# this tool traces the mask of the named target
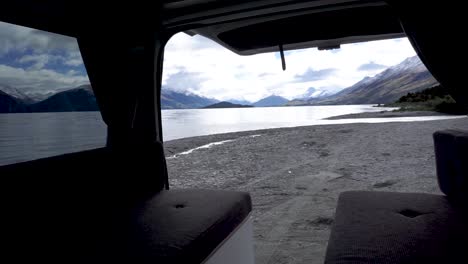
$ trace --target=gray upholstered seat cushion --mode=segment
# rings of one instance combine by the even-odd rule
[[[441,130],[443,131],[438,131],[433,134],[435,151],[437,173],[439,186],[442,192],[453,198],[464,202],[468,201],[468,131],[454,130]]]
[[[101,261],[94,261],[97,263],[200,263],[211,254],[215,248],[235,230],[248,215],[252,208],[250,196],[248,193],[231,191],[184,189],[178,190],[163,191],[147,201],[129,215],[128,221],[123,217],[124,222],[119,222],[113,232],[117,236],[107,243],[111,248],[110,254],[100,255],[106,257]]]
[[[326,263],[453,263],[468,263],[468,244],[467,219],[463,209],[454,207],[445,196],[425,194],[374,192],[345,192],[340,195],[334,224],[327,249]]]
[[[164,177],[164,154],[160,143],[142,148],[116,149],[103,148],[0,167],[3,194],[1,236],[4,254],[0,256],[0,263],[140,263],[199,263],[209,255],[247,216],[251,210],[251,201],[248,193],[228,191],[200,190],[179,190],[161,191]]]

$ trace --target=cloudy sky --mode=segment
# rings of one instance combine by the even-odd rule
[[[72,88],[89,82],[77,44],[76,39],[33,29],[0,22],[0,85],[7,85],[18,89],[23,92],[46,93],[66,88]]]
[[[270,95],[278,95],[291,99],[301,97],[311,86],[319,91],[335,92],[350,86],[367,76],[373,76],[391,66],[399,63],[408,57],[417,55],[406,38],[345,45],[338,50],[322,51],[315,49],[307,49],[285,52],[287,70],[283,71],[281,65],[281,60],[278,53],[271,53],[248,56],[239,56],[208,39],[200,36],[191,37],[183,33],[179,33],[169,41],[165,55],[163,84],[169,89],[180,91],[186,91],[208,97],[212,97],[220,100],[235,99],[244,99],[250,101],[254,101]]]
[[[181,92],[192,93],[221,100],[238,99],[254,101],[270,95],[279,95],[291,99],[299,97],[312,87],[319,91],[335,92],[350,86],[367,76],[372,76],[397,63],[416,54],[406,38],[347,45],[343,45],[340,50],[324,51],[309,49],[286,52],[287,71],[282,71],[279,53],[272,53],[249,56],[240,56],[201,36],[192,37],[180,32],[170,40],[166,49],[164,67],[163,86],[167,89]],[[75,87],[89,82],[78,47],[76,39],[46,32],[0,22],[0,85],[8,85],[24,92],[45,93]]]

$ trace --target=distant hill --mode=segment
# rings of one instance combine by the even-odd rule
[[[317,103],[334,94],[333,92],[330,92],[326,90],[319,90],[312,87],[310,87],[305,93],[292,100],[291,100],[284,105],[289,106],[301,106],[312,105]]]
[[[321,104],[319,103],[327,97],[320,97],[318,98],[300,99],[294,99],[285,104],[285,106],[303,106]]]
[[[254,107],[250,105],[234,104],[229,102],[223,101],[218,103],[216,103],[208,106],[202,107],[206,109],[211,108],[243,108]]]
[[[4,93],[9,95],[13,97],[23,103],[28,104],[35,102],[35,100],[28,95],[15,88],[8,85],[0,84],[0,91],[4,92]]]
[[[399,64],[388,69],[373,77],[367,77],[350,87],[345,89],[338,93],[331,95],[311,87],[300,98],[290,101],[283,97],[271,95],[252,104],[257,107],[281,106],[285,105],[350,104],[383,104],[392,103],[408,93],[415,93],[438,84],[417,56],[405,60]],[[29,93],[25,94],[13,87],[0,84],[0,113],[19,112],[52,112],[75,111],[97,111],[98,107],[90,84],[52,94]],[[218,100],[208,98],[192,94],[181,93],[173,91],[163,86],[161,97],[162,109],[182,109],[201,108],[218,103]],[[252,103],[240,100],[228,100],[235,105],[243,105]]]
[[[186,94],[172,91],[164,87],[163,88],[161,94],[161,101],[162,109],[189,109],[200,108],[219,102],[218,100],[207,98],[192,94]]]
[[[299,96],[293,100],[291,101],[306,101],[316,99],[325,98],[335,93],[327,90],[320,90],[313,87],[310,87],[305,93]]]
[[[434,111],[451,114],[468,114],[468,109],[461,104],[459,104],[453,99],[449,93],[449,90],[439,85],[414,93],[409,93],[401,98],[395,102],[390,104],[386,104],[385,106],[396,107],[400,107],[400,111]]]
[[[60,112],[83,111],[99,111],[95,96],[90,85],[84,85],[77,88],[58,93],[40,102],[30,105],[30,112]]]
[[[0,113],[16,113],[27,112],[28,110],[28,106],[23,101],[2,91],[0,91]]]
[[[282,106],[289,102],[289,100],[280,96],[271,95],[271,96],[266,97],[254,103],[253,102],[253,106],[258,107],[267,107],[278,106]]]
[[[27,94],[28,98],[32,99],[31,100],[31,103],[34,103],[42,101],[60,92],[70,90],[70,88],[68,89],[62,89],[57,91],[44,93],[36,92],[37,93],[29,92]]]
[[[350,87],[345,89],[338,93],[319,100],[314,99],[307,102],[310,104],[362,104],[392,103],[408,93],[420,91],[438,84],[421,61],[418,56],[408,58],[396,66],[391,67],[379,74],[373,77],[367,77]]]
[[[252,102],[246,100],[242,100],[230,99],[231,100],[226,100],[226,102],[233,103],[233,104],[248,105],[252,105]]]
[[[58,112],[81,111],[98,111],[99,109],[93,92],[91,86],[88,84],[76,88],[54,93],[43,94],[39,93],[26,95],[17,89],[4,85],[0,85],[0,113],[27,112]],[[163,109],[177,109],[200,108],[219,102],[216,100],[207,98],[191,94],[187,94],[169,91],[163,88],[161,100]]]
[[[59,112],[82,111],[99,111],[91,86],[89,84],[53,94],[49,97],[41,101],[37,102],[36,97],[32,97],[23,93],[17,89],[4,85],[0,85],[0,113],[16,113],[39,112]]]

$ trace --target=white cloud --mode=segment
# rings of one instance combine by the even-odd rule
[[[324,51],[309,49],[286,52],[287,71],[282,71],[279,54],[271,53],[249,56],[240,56],[213,42],[200,36],[191,37],[183,33],[179,33],[172,38],[166,47],[164,68],[163,85],[178,91],[185,91],[222,100],[231,99],[244,99],[255,101],[271,94],[279,95],[292,99],[304,94],[311,86],[318,90],[336,91],[350,86],[368,75],[372,76],[382,71],[385,66],[392,66],[416,54],[406,38],[391,40],[345,45],[340,50]],[[89,81],[87,77],[80,75],[69,67],[82,67],[83,63],[76,39],[69,37],[0,22],[0,58],[11,51],[23,55],[15,62],[26,65],[26,69],[16,68],[6,65],[0,65],[0,82],[24,89],[32,88],[50,90],[66,87],[74,87]],[[61,63],[66,74],[62,74],[47,68],[50,63]],[[365,67],[369,62],[383,67]]]
[[[334,75],[337,71],[337,69],[333,68],[323,69],[319,70],[315,70],[311,68],[309,68],[302,74],[297,74],[295,77],[297,82],[309,82],[316,81],[325,80],[329,78]]]
[[[80,58],[77,58],[73,59],[65,60],[64,64],[70,66],[74,66],[74,67],[78,66],[83,65],[83,60]]]
[[[0,83],[14,87],[26,93],[30,92],[37,93],[46,93],[67,88],[74,88],[78,86],[89,82],[88,78],[82,71],[83,63],[77,42],[75,38],[6,23],[0,22],[0,59],[2,59],[2,64],[0,64]]]
[[[200,77],[200,73],[194,72],[187,72],[184,68],[180,68],[180,71],[170,75],[166,80],[166,86],[170,88],[171,90],[181,92],[189,92],[196,93],[200,89],[199,85],[207,79]]]
[[[170,40],[166,48],[165,55],[163,84],[180,91],[190,87],[189,91],[203,96],[212,97],[222,100],[233,99],[245,99],[253,101],[272,94],[276,94],[292,99],[305,93],[310,86],[322,90],[336,91],[350,86],[368,75],[374,75],[380,72],[385,68],[364,71],[356,70],[362,65],[371,62],[389,67],[397,64],[405,59],[416,54],[406,38],[345,45],[339,51],[319,51],[315,49],[306,49],[287,52],[286,57],[287,71],[282,71],[280,57],[272,53],[249,56],[240,56],[213,42],[200,36],[191,37],[183,33],[179,33]],[[184,77],[183,85],[175,87],[178,77]],[[190,80],[185,77],[193,73],[198,77]],[[299,82],[297,78],[305,74],[308,76]]]
[[[60,51],[71,52],[79,50],[77,42],[75,38],[43,31],[2,22],[0,22],[0,56],[12,51],[25,52],[23,51],[31,50],[35,53],[42,53],[54,51]]]
[[[88,76],[76,75],[76,72],[68,72],[67,74],[63,74],[47,69],[28,69],[16,68],[4,65],[0,65],[0,80],[2,84],[14,87],[25,93],[38,93],[36,92],[47,93],[66,88],[74,88],[84,84],[89,83]]]
[[[380,64],[373,62],[375,61],[370,61],[370,62],[360,65],[357,69],[357,70],[362,71],[370,71],[368,72],[377,71],[382,69],[386,69],[388,67],[385,65]]]
[[[60,63],[68,66],[75,67],[82,65],[83,61],[80,54],[77,56],[72,53],[66,54],[66,56],[53,55],[45,53],[47,54],[39,54],[25,55],[21,57],[16,60],[18,63],[22,64],[33,63],[28,69],[44,69],[47,64],[52,63]]]
[[[21,57],[16,60],[18,63],[23,64],[32,63],[32,65],[28,68],[33,69],[40,69],[45,68],[46,65],[50,63],[60,63],[68,66],[75,67],[83,65],[83,61],[80,54],[76,56],[72,54],[67,54],[67,56],[62,56],[47,54],[41,54],[25,55]]]
[[[84,64],[83,61],[81,54],[78,48],[75,50],[73,50],[67,53],[67,57],[64,57],[63,59],[63,63],[68,66],[72,66],[75,67],[80,66]]]
[[[36,54],[32,55],[25,55],[17,59],[17,62],[21,64],[30,63],[34,63],[28,68],[30,69],[37,70],[42,69],[50,62],[56,61],[62,59],[62,57],[48,54]]]

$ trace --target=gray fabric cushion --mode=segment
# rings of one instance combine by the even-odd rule
[[[446,263],[450,262],[463,263],[468,263],[468,236],[465,209],[456,207],[449,202],[447,197],[443,196],[426,194],[375,192],[363,192],[345,192],[340,195],[336,215],[327,250],[325,263]]]
[[[93,263],[192,263],[196,264],[200,263],[225,239],[229,236],[249,214],[251,210],[251,199],[248,193],[230,191],[208,190],[192,190],[175,190],[163,191],[147,201],[126,216],[120,217],[120,221],[110,230],[113,235],[102,244],[106,245],[107,249],[99,253],[97,258],[93,258]]]
[[[2,219],[3,227],[1,239],[4,251],[12,256],[16,263],[38,262],[43,263],[71,263],[90,262],[85,258],[100,251],[99,238],[107,235],[106,230],[113,222],[132,208],[155,195],[163,188],[165,165],[163,149],[161,143],[155,142],[156,144],[123,148],[103,148],[68,154],[4,166],[0,167],[2,194]],[[6,253],[0,257],[0,262],[5,263],[11,259]]]
[[[436,131],[433,136],[434,140],[436,163],[437,173],[440,189],[446,194],[460,201],[466,201],[468,198],[468,131],[452,130]]]
[[[250,196],[246,193],[222,191],[196,190],[181,190],[161,191],[165,167],[163,150],[161,144],[135,149],[115,149],[103,148],[0,167],[0,173],[2,181],[2,224],[0,228],[3,248],[0,263],[185,263],[200,263],[224,239],[235,229],[251,210]]]

